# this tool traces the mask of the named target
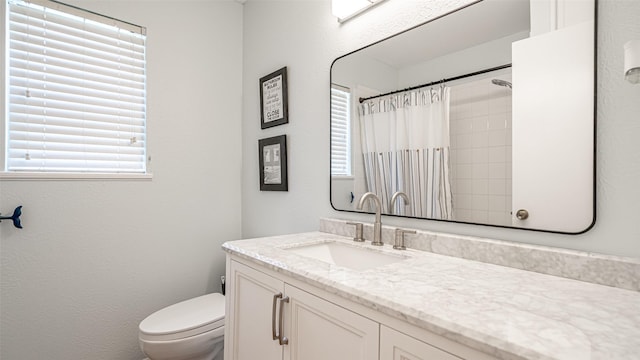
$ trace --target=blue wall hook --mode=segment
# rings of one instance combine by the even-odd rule
[[[18,206],[14,211],[12,216],[0,216],[0,223],[2,219],[3,220],[10,219],[14,222],[13,223],[16,228],[22,228],[21,222],[20,219],[22,206]]]

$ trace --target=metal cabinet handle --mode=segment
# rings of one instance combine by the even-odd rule
[[[527,210],[521,209],[516,212],[516,218],[519,220],[526,220],[529,216],[529,214]]]
[[[279,333],[278,338],[280,346],[281,345],[287,345],[288,343],[288,338],[284,336],[283,335],[284,318],[283,315],[284,307],[284,303],[288,303],[289,301],[289,297],[287,296],[280,300],[280,304],[279,323]]]
[[[276,327],[276,308],[277,300],[281,298],[282,298],[283,294],[282,293],[278,293],[273,296],[272,309],[272,339],[274,340],[279,339],[279,335],[277,334]]]

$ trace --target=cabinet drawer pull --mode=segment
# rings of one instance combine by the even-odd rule
[[[279,333],[278,338],[280,346],[281,345],[287,345],[288,341],[287,337],[283,336],[283,330],[284,322],[283,318],[284,304],[289,302],[289,297],[287,296],[280,300],[280,304],[279,323]]]
[[[279,335],[277,334],[276,327],[276,308],[277,300],[281,298],[282,298],[283,294],[282,293],[278,293],[273,296],[272,309],[272,340],[276,340],[279,339]]]

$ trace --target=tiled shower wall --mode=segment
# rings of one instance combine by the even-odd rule
[[[458,85],[451,86],[450,119],[451,153],[451,176],[453,196],[454,218],[459,221],[505,225],[511,225],[512,176],[511,89],[493,84],[492,79],[512,80],[510,74],[503,74]]]

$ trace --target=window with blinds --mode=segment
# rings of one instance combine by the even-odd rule
[[[11,172],[95,173],[146,173],[146,143],[145,32],[144,28],[53,1],[43,0],[9,0],[7,4],[8,15],[7,28],[7,138],[5,170]]]
[[[333,85],[331,89],[331,176],[352,176],[351,165],[351,121],[350,117],[351,113],[351,95],[348,89]]]

